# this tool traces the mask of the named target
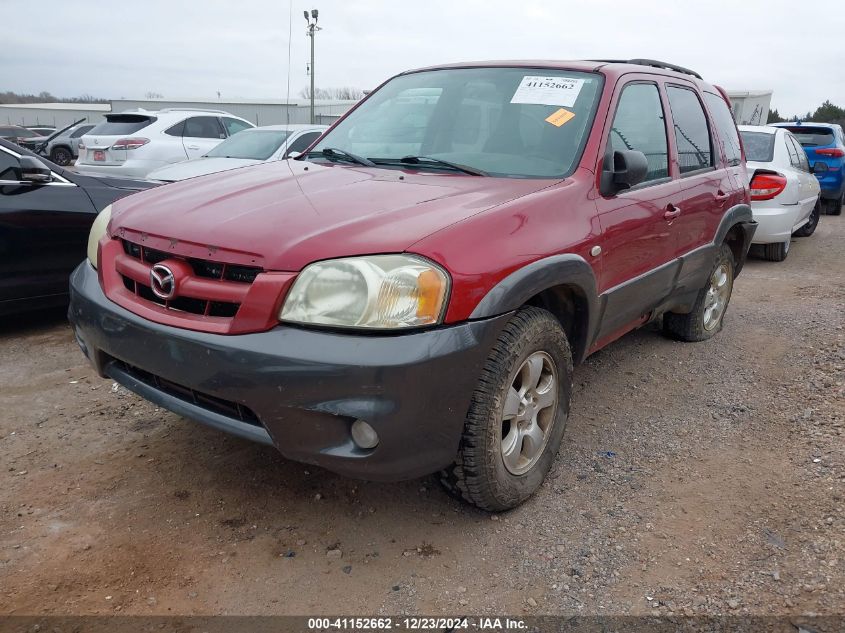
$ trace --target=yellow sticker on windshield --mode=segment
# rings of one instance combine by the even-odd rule
[[[545,119],[545,121],[557,127],[561,127],[576,116],[574,113],[564,108],[560,108],[555,112]]]

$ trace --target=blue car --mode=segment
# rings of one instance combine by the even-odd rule
[[[833,215],[840,215],[845,201],[845,137],[841,126],[837,124],[794,121],[795,122],[777,123],[772,125],[787,128],[797,139],[805,150],[812,170],[819,181],[821,189],[821,198],[827,202],[828,212]]]

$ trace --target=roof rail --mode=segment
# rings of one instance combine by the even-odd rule
[[[690,75],[699,79],[703,79],[699,73],[684,67],[656,60],[640,58],[635,58],[633,59],[624,60],[616,59],[606,59],[592,60],[595,61],[609,63],[623,63],[662,68]]]
[[[184,111],[207,112],[223,114],[229,114],[228,112],[221,110],[202,108],[178,107],[170,107],[157,110],[160,112],[177,112]]]

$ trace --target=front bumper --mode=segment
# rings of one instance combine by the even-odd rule
[[[240,335],[217,335],[181,329],[149,322],[106,299],[94,269],[85,261],[71,275],[69,316],[82,349],[99,372],[158,405],[195,420],[261,442],[273,444],[286,458],[320,466],[344,475],[374,480],[399,480],[430,474],[450,464],[455,456],[472,395],[488,353],[510,315],[421,332],[391,336],[343,334],[281,326],[266,332]],[[373,450],[363,450],[353,443],[350,432],[351,423],[360,417],[375,428],[381,441]]]

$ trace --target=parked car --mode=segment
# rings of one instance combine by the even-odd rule
[[[0,126],[0,139],[4,139],[16,144],[26,139],[39,137],[38,134],[24,127],[10,125],[8,126]]]
[[[753,217],[758,224],[753,243],[760,245],[764,257],[771,261],[783,261],[788,254],[792,236],[805,237],[813,234],[818,224],[821,211],[819,183],[811,172],[807,156],[796,139],[787,129],[767,126],[743,126],[739,128],[745,150],[750,186]]]
[[[175,183],[119,201],[102,212],[92,229],[87,260],[72,274],[70,318],[81,347],[98,372],[165,408],[223,430],[276,446],[284,456],[352,476],[383,480],[410,478],[439,471],[446,488],[482,509],[501,510],[520,504],[539,487],[557,454],[569,412],[573,365],[631,330],[661,317],[667,334],[687,342],[709,339],[721,329],[736,275],[741,271],[755,229],[740,139],[724,94],[691,71],[647,59],[629,62],[488,62],[435,67],[399,74],[371,93],[300,157]]]
[[[806,152],[808,159],[821,187],[821,197],[827,204],[828,213],[840,216],[845,199],[845,137],[841,126],[837,124],[795,121],[797,122],[779,123],[772,125],[785,128],[793,133]]]
[[[284,159],[292,152],[301,152],[308,148],[322,133],[329,126],[319,125],[275,125],[247,129],[240,132],[219,144],[202,157],[163,167],[147,174],[149,179],[167,182],[172,182],[260,163]]]
[[[96,126],[96,124],[90,123],[83,123],[74,126],[57,135],[47,138],[44,148],[38,148],[37,153],[48,158],[53,162],[61,166],[67,166],[74,162],[78,156],[78,147],[81,137],[86,134]]]
[[[111,174],[143,178],[155,169],[170,164],[202,156],[228,137],[242,130],[254,127],[252,123],[223,111],[182,109],[165,109],[157,111],[146,111],[142,110],[105,115],[105,120],[81,137],[78,147],[79,157],[75,164],[82,171],[88,173]]]
[[[35,133],[39,136],[47,137],[53,134],[57,129],[53,126],[37,126],[35,127],[29,126],[26,128]]]
[[[26,150],[0,138],[0,316],[67,303],[69,274],[85,257],[88,233],[99,211],[116,200],[133,192],[151,187],[154,183],[104,177],[89,177],[73,173],[37,157]]]

